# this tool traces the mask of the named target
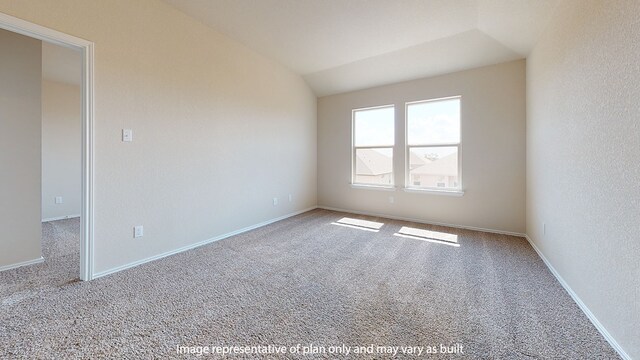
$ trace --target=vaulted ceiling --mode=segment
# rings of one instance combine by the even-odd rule
[[[178,9],[252,49],[283,64],[303,77],[318,96],[333,94],[508,61],[526,57],[543,31],[559,0],[164,0]]]

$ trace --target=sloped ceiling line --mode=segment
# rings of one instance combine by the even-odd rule
[[[435,75],[523,58],[527,56],[548,22],[560,0],[279,0],[163,0],[168,4],[265,56],[279,62],[304,78],[317,96],[322,96]]]

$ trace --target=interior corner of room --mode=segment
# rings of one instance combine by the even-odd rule
[[[515,351],[496,343],[487,351],[499,358],[524,355],[567,358],[589,354],[587,338],[601,357],[640,358],[640,246],[639,135],[640,93],[639,1],[541,1],[475,0],[448,3],[407,0],[339,3],[345,13],[335,13],[326,2],[142,0],[134,3],[0,0],[0,280],[0,297],[6,317],[35,296],[52,288],[96,295],[96,286],[106,284],[126,298],[130,288],[141,287],[157,296],[172,286],[150,290],[144,280],[163,272],[190,285],[198,301],[242,307],[242,314],[289,312],[326,311],[317,330],[295,335],[333,338],[324,332],[339,313],[356,308],[329,286],[362,276],[380,285],[367,296],[356,290],[348,295],[369,307],[399,315],[375,324],[380,328],[401,321],[397,304],[415,304],[391,291],[413,279],[416,305],[421,291],[442,280],[442,270],[455,271],[470,289],[451,292],[462,297],[449,302],[459,306],[446,319],[481,297],[505,312],[539,314],[510,304],[511,297],[536,296],[563,325],[576,318],[580,325],[571,336],[569,327],[552,331],[545,317],[519,327],[510,322],[526,346],[499,324],[481,331],[509,342]],[[296,286],[287,304],[265,296],[251,306],[215,296],[241,290],[250,299],[255,295],[234,280]],[[491,282],[500,293],[479,296],[469,279]],[[287,329],[258,326],[253,340],[265,334],[294,337]],[[194,283],[230,284],[203,294]],[[423,334],[425,323],[406,321],[407,331]],[[11,349],[35,356],[39,345],[21,345]],[[422,273],[393,277],[407,269],[423,269]],[[509,283],[502,283],[504,272],[515,269]],[[359,328],[353,333],[387,336]],[[352,314],[354,324],[370,315]],[[116,308],[119,300],[107,299],[104,304]],[[525,338],[539,328],[539,339]],[[109,348],[118,356],[126,356],[122,349]],[[413,313],[429,318],[421,307]]]

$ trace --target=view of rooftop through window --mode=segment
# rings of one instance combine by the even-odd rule
[[[407,104],[407,131],[408,165],[409,177],[407,181],[407,187],[414,188],[453,190],[461,188],[459,171],[460,143],[460,97],[445,99],[419,102]]]
[[[353,183],[358,184],[384,186],[393,186],[393,156],[395,113],[393,106],[382,107],[358,110],[354,110],[353,115],[354,146],[353,161]]]

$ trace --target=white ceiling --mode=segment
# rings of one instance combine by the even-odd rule
[[[560,0],[164,0],[176,8],[264,55],[278,61],[304,77],[316,94],[321,96],[467,69],[527,57]]]
[[[48,43],[44,41],[42,43],[42,75],[44,79],[73,85],[80,85],[81,81],[82,61],[82,57],[80,51]]]

